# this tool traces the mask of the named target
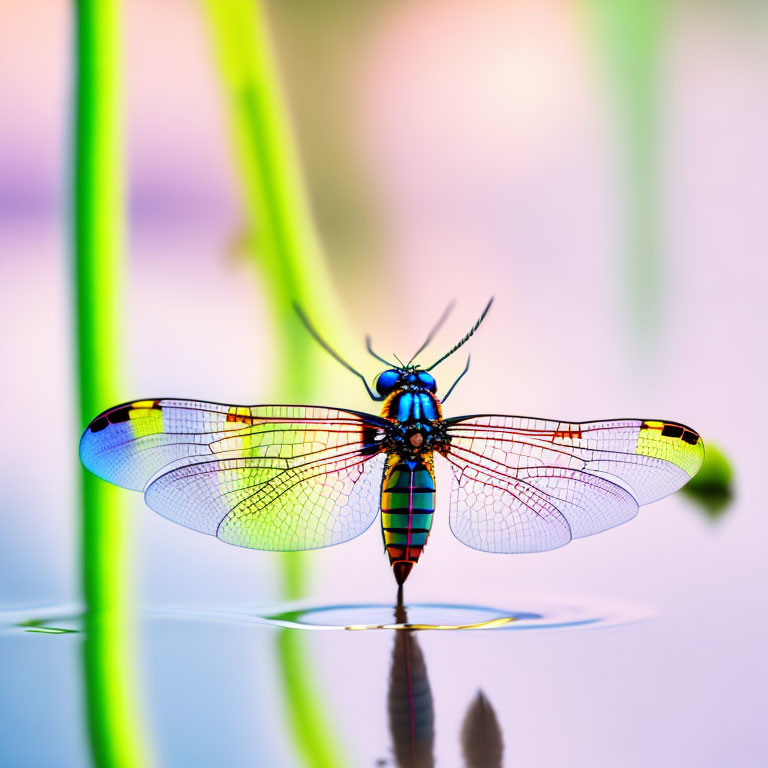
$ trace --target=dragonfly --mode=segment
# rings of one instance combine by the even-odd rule
[[[380,513],[383,544],[400,590],[426,546],[435,513],[435,458],[447,461],[453,478],[448,521],[453,534],[466,546],[489,553],[534,553],[559,548],[574,539],[602,532],[635,518],[639,508],[679,490],[701,467],[705,450],[698,432],[678,422],[654,419],[624,419],[584,422],[490,414],[444,417],[442,405],[469,369],[470,360],[441,399],[431,371],[464,346],[480,327],[492,304],[492,298],[470,330],[445,354],[427,368],[415,363],[445,320],[450,306],[409,361],[393,364],[375,352],[368,336],[367,351],[385,366],[372,385],[323,339],[300,308],[296,310],[310,333],[332,357],[361,379],[371,399],[381,403],[380,415],[315,405],[231,405],[183,399],[145,399],[114,406],[93,419],[82,434],[79,457],[88,470],[112,484],[143,492],[147,505],[165,518],[233,545],[261,550],[288,551],[315,549],[348,542],[365,532]]]

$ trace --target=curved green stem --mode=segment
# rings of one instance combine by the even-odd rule
[[[275,362],[280,368],[275,380],[281,396],[289,399],[317,395],[317,386],[299,375],[323,355],[297,318],[292,306],[298,303],[311,318],[322,318],[324,330],[338,340],[344,332],[338,301],[322,255],[302,180],[295,144],[274,65],[266,22],[259,3],[248,0],[205,0],[212,31],[217,60],[228,99],[230,120],[249,229],[253,236],[255,257],[271,307],[280,355]]]
[[[220,71],[227,92],[230,119],[249,228],[255,242],[254,253],[271,306],[272,324],[279,352],[275,380],[281,400],[305,403],[324,394],[314,377],[306,375],[325,354],[302,326],[293,308],[297,303],[310,318],[321,318],[324,331],[336,340],[343,339],[340,309],[323,259],[302,181],[298,158],[273,61],[266,22],[260,4],[251,0],[205,0]],[[321,700],[312,681],[302,636],[288,629],[278,635],[278,650],[291,723],[295,739],[307,765],[321,768],[346,764],[334,738]],[[305,559],[297,552],[283,557],[283,593],[289,599],[301,596],[305,588]]]

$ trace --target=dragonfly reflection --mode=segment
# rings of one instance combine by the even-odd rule
[[[434,703],[423,652],[417,638],[418,630],[404,629],[395,632],[390,668],[387,705],[394,763],[399,768],[431,768],[435,765],[434,748]],[[491,704],[482,691],[478,692],[466,711],[460,735],[461,750],[466,768],[500,768],[502,764],[503,740],[497,717]],[[408,625],[407,608],[399,603],[395,609],[395,624]]]
[[[433,754],[434,734],[434,718],[433,701],[424,656],[416,637],[416,631],[406,629],[395,632],[394,644],[392,653],[387,704],[394,757],[398,768],[431,768],[434,764]],[[400,603],[395,610],[395,623],[407,625],[407,608]]]

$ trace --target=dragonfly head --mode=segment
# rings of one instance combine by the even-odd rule
[[[386,398],[393,392],[403,389],[420,390],[425,390],[432,393],[436,393],[437,387],[436,382],[433,376],[427,372],[419,369],[418,366],[404,366],[406,367],[388,369],[379,374],[375,381],[375,389],[382,398]]]

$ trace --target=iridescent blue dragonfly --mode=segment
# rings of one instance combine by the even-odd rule
[[[383,539],[398,585],[405,581],[427,542],[435,511],[435,455],[448,461],[454,479],[448,519],[455,537],[472,548],[495,553],[542,552],[631,520],[642,506],[676,491],[697,473],[705,454],[700,436],[688,426],[665,420],[625,419],[582,423],[506,415],[477,415],[443,418],[442,405],[469,367],[469,363],[441,400],[431,371],[462,347],[480,326],[491,305],[491,301],[467,334],[448,352],[426,368],[414,362],[430,342],[446,314],[408,363],[394,365],[375,353],[367,339],[368,351],[386,366],[371,389],[364,376],[339,355],[301,314],[309,331],[334,358],[362,380],[372,400],[381,402],[381,415],[317,406],[277,405],[238,406],[190,400],[146,399],[113,407],[96,417],[81,436],[80,453],[83,464],[96,475],[123,487],[144,492],[147,505],[164,517],[232,544],[262,550],[305,550],[339,544],[361,535],[381,512]]]

